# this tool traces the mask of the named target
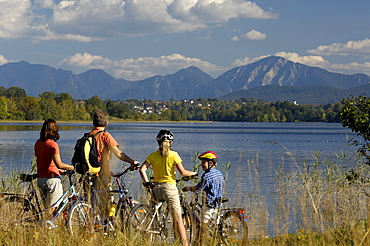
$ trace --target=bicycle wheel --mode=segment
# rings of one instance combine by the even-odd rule
[[[221,234],[223,241],[227,244],[245,245],[247,240],[248,235],[248,231],[247,224],[244,218],[236,211],[228,211],[222,216],[220,226]]]
[[[115,227],[119,228],[120,227],[123,232],[126,230],[126,227],[128,223],[130,214],[130,210],[129,206],[126,202],[126,201],[121,202],[123,203],[119,203],[119,205],[117,208],[117,210],[113,219],[114,221],[117,226]]]
[[[92,217],[92,208],[91,204],[88,203],[83,201],[79,201],[72,205],[69,215],[68,222],[68,228],[72,235],[79,232],[86,233],[92,232],[93,230],[94,225]]]
[[[15,197],[10,197],[3,200],[0,205],[0,220],[2,226],[9,226],[26,225],[41,220],[40,212],[39,214],[34,205],[28,200],[17,196],[13,196]]]
[[[147,230],[148,229],[148,225],[150,221],[151,217],[151,208],[146,204],[136,204],[132,209],[129,216],[128,222],[131,229],[136,230],[142,232]]]
[[[182,217],[186,232],[187,236],[187,241],[188,239],[189,244],[193,245],[195,238],[195,226],[194,217],[191,210],[187,205],[183,205],[182,208]]]
[[[157,218],[153,218],[152,209],[146,204],[137,204],[132,208],[129,219],[130,233],[140,232],[143,236],[147,240],[152,244],[156,242],[161,239],[163,230],[164,230],[161,226]],[[165,213],[160,215],[165,216]]]

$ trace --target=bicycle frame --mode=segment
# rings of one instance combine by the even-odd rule
[[[72,182],[71,175],[68,175],[70,186],[67,190],[52,206],[53,207],[54,205],[59,203],[58,207],[53,213],[53,217],[51,221],[55,221],[64,209],[68,205],[70,201],[75,201],[77,200],[79,195],[77,191],[76,193],[75,182]]]
[[[111,194],[119,194],[119,197],[117,205],[117,211],[119,211],[121,209],[127,209],[127,206],[125,205],[128,205],[130,209],[134,206],[131,199],[133,198],[127,196],[129,192],[125,187],[124,181],[122,180],[123,176],[124,175],[128,172],[133,170],[129,167],[122,172],[115,174],[111,177],[114,177],[118,188],[110,191]]]
[[[93,186],[91,182],[91,178],[92,177],[88,176],[89,188],[90,192],[87,197],[88,202],[91,206],[92,210],[92,223],[96,226],[100,225],[104,228],[108,228],[109,231],[114,231],[117,229],[115,223],[115,219],[116,215],[121,213],[122,211],[127,209],[128,205],[131,209],[133,207],[132,202],[130,197],[127,197],[128,191],[124,186],[124,181],[120,179],[124,176],[123,175],[130,171],[133,171],[133,169],[128,168],[122,172],[113,175],[117,184],[118,189],[110,190],[96,190]],[[113,214],[108,214],[108,207],[99,200],[99,195],[103,193],[110,193],[111,196],[118,193],[118,199],[117,206]],[[124,224],[124,220],[121,221],[121,223]]]
[[[158,223],[161,223],[161,220],[159,218],[160,210],[163,204],[163,202],[160,202],[158,203],[153,206],[154,210],[154,212],[150,221],[148,224],[147,232],[154,234],[161,234],[161,231],[159,230],[155,231],[153,230],[149,230],[151,227],[155,219],[157,219]],[[160,227],[161,229],[161,224]]]
[[[41,203],[35,187],[32,181],[39,176],[35,174],[31,175],[27,174],[21,174],[20,179],[24,182],[29,182],[28,189],[26,194],[6,193],[2,193],[2,196],[6,196],[6,199],[4,205],[9,202],[16,201],[23,201],[23,207],[19,210],[25,212],[32,211],[36,211],[27,216],[19,218],[19,222],[34,222],[42,220],[42,214],[46,213],[49,208],[43,209],[41,207]],[[59,204],[57,209],[52,213],[53,217],[49,220],[44,221],[52,227],[56,227],[53,222],[57,219],[59,215],[63,212],[70,201],[77,200],[78,194],[75,188],[75,184],[72,180],[73,171],[68,171],[67,173],[69,180],[70,187],[63,194],[52,206]]]

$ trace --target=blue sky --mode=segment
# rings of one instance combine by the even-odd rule
[[[0,0],[0,65],[23,60],[35,64],[42,64],[57,68],[71,70],[76,73],[81,73],[94,68],[102,69],[115,77],[130,80],[137,80],[157,75],[165,75],[174,73],[183,68],[195,65],[215,78],[231,68],[248,64],[267,56],[276,55],[284,57],[292,61],[346,74],[363,73],[370,75],[370,0],[349,1],[345,0],[312,0],[308,1],[294,0],[263,0],[254,2],[241,0],[71,0]]]

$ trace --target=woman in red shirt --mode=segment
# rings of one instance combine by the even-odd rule
[[[56,142],[60,137],[58,133],[59,129],[58,125],[54,119],[48,119],[44,121],[40,134],[40,138],[36,142],[34,146],[34,150],[36,159],[37,167],[37,171],[39,175],[37,183],[43,196],[43,200],[45,208],[50,208],[49,212],[50,216],[52,213],[59,204],[55,204],[59,198],[63,195],[63,188],[60,175],[66,171],[64,170],[72,170],[75,168],[71,165],[66,164],[61,161],[59,147]]]

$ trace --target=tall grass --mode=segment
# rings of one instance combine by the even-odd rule
[[[264,164],[258,154],[252,158],[240,157],[240,162],[247,166],[245,177],[255,184],[254,189],[244,195],[233,197],[233,194],[224,194],[232,198],[231,207],[243,207],[247,209],[249,236],[249,245],[370,245],[369,207],[370,203],[370,168],[354,153],[341,153],[334,159],[328,160],[320,157],[320,153],[316,151],[314,161],[300,163],[296,163],[293,156],[288,150],[284,149],[284,158],[289,158],[295,162],[295,169],[286,171],[282,168],[276,168],[275,185],[270,192],[262,192],[265,184],[261,183],[261,177],[260,166]],[[129,234],[119,232],[115,237],[100,235],[70,235],[61,221],[59,227],[52,229],[37,226],[31,227],[2,228],[0,223],[0,245],[69,245],[73,244],[84,245],[137,245],[150,245],[145,238],[130,238]],[[17,191],[16,173],[12,175],[2,182],[0,187],[2,191],[11,190]],[[217,166],[224,173],[227,180],[234,178],[229,173],[231,163]],[[195,171],[199,172],[200,166],[195,154],[193,159]],[[157,245],[165,245],[165,242],[161,242]],[[142,200],[148,199],[144,194]]]

